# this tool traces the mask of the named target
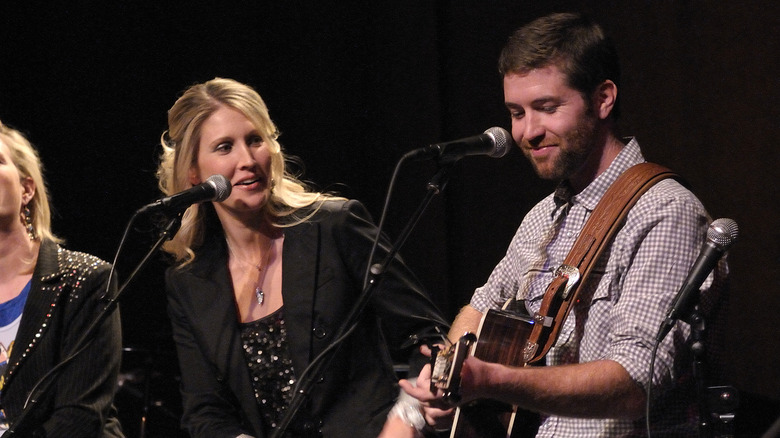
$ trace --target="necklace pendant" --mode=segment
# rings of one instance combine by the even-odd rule
[[[259,287],[258,286],[255,290],[255,293],[258,304],[261,305],[264,303],[264,291]]]

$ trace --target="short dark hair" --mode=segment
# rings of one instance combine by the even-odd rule
[[[582,15],[575,13],[557,13],[536,19],[514,32],[503,49],[499,59],[499,72],[505,76],[511,73],[525,73],[533,69],[556,65],[567,77],[568,85],[582,93],[587,102],[597,87],[606,80],[612,80],[619,89],[620,83],[620,69],[617,51],[612,42],[599,25]],[[611,115],[619,117],[617,101]]]

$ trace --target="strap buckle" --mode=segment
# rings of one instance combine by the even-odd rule
[[[567,282],[562,294],[561,299],[566,300],[574,287],[578,283],[580,279],[580,272],[576,267],[568,265],[562,264],[556,269],[555,274],[557,276],[563,276],[567,278]]]

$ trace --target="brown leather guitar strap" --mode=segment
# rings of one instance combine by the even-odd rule
[[[642,194],[659,181],[668,178],[681,179],[678,175],[664,167],[653,163],[640,163],[625,171],[607,191],[592,213],[563,263],[555,272],[555,277],[546,290],[539,312],[533,315],[534,324],[523,352],[525,363],[538,361],[547,353],[556,340],[563,324],[596,262],[601,254],[621,225],[627,214]]]

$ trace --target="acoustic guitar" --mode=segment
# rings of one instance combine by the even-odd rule
[[[490,309],[483,316],[477,334],[467,333],[456,343],[442,349],[434,349],[431,359],[432,364],[431,391],[443,389],[445,400],[454,404],[459,401],[460,374],[463,361],[471,354],[484,361],[519,367],[526,366],[523,351],[534,323],[530,316],[517,314],[502,310]],[[467,438],[520,437],[533,436],[538,426],[538,415],[525,411],[520,411],[514,406],[492,400],[479,400],[457,407],[450,438]]]

